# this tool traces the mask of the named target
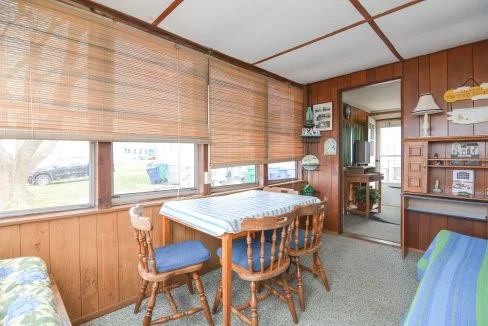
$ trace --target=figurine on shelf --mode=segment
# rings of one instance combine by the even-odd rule
[[[314,126],[314,120],[313,111],[311,107],[309,107],[311,106],[307,107],[306,116],[306,120],[305,127],[307,127],[309,128]]]
[[[434,161],[434,165],[443,165],[443,162],[441,161]],[[434,159],[439,159],[439,157],[438,153],[434,153]]]
[[[436,194],[440,194],[444,191],[440,188],[440,181],[441,180],[437,179],[436,178],[434,188],[432,190],[433,193]]]

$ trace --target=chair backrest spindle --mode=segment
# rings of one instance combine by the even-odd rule
[[[276,270],[284,264],[289,261],[287,255],[291,240],[291,236],[294,229],[296,214],[296,210],[293,210],[292,212],[276,216],[269,216],[261,218],[244,219],[241,225],[242,230],[247,231],[247,244],[248,266],[248,270],[253,273],[265,273]],[[253,268],[253,261],[252,234],[261,232],[260,239],[254,242],[259,244],[259,268],[255,271]],[[266,242],[265,231],[273,230],[271,244]],[[266,254],[270,249],[269,267],[266,267]]]
[[[297,219],[305,217],[304,242],[302,248],[300,248],[296,245],[294,249],[305,250],[311,250],[315,248],[320,245],[321,241],[321,236],[325,217],[325,213],[327,209],[327,198],[321,202],[297,207]]]
[[[138,205],[135,207],[131,208],[129,212],[132,226],[134,230],[134,236],[135,240],[136,240],[139,258],[139,263],[143,268],[146,272],[150,272],[157,275],[156,267],[156,263],[154,255],[154,250],[152,240],[152,234],[151,234],[153,227],[152,218],[142,216],[143,212],[142,206]]]

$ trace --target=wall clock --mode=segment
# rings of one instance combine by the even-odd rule
[[[345,103],[343,107],[343,111],[344,117],[345,119],[349,119],[351,117],[352,113],[352,109],[350,105],[346,103]]]

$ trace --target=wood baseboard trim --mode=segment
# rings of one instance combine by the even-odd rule
[[[391,241],[378,239],[366,236],[359,235],[345,232],[344,231],[341,235],[345,237],[361,240],[385,245],[390,246],[396,248],[401,248],[400,243],[393,242]]]
[[[93,313],[88,314],[73,320],[72,319],[72,324],[75,325],[79,325],[107,314],[125,307],[134,303],[135,303],[137,297],[134,297],[120,302],[114,305],[103,308]],[[141,314],[141,321],[144,314],[144,312],[140,312]]]

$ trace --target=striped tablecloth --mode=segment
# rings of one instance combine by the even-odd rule
[[[219,236],[225,233],[237,233],[241,231],[241,221],[245,218],[257,218],[272,215],[278,215],[289,212],[296,206],[320,202],[318,198],[306,196],[252,190],[229,195],[186,200],[168,202],[164,204],[160,212],[161,214],[180,221],[213,236]]]

